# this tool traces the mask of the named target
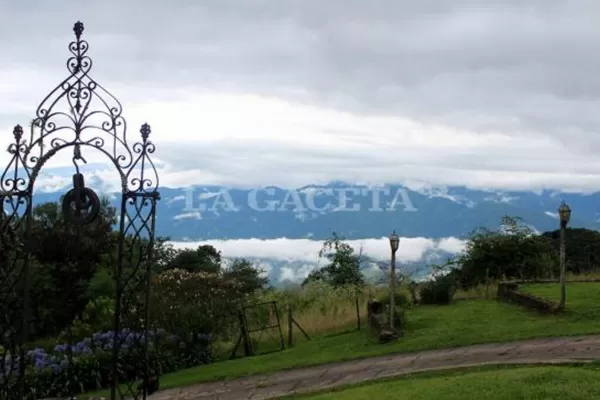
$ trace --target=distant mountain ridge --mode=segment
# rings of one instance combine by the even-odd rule
[[[229,188],[217,186],[197,186],[181,188],[160,187],[161,199],[158,204],[156,226],[158,236],[168,236],[175,241],[246,239],[304,238],[322,240],[330,236],[332,230],[349,239],[377,238],[388,235],[394,229],[399,236],[437,238],[454,237],[463,238],[478,227],[497,228],[503,215],[518,216],[539,232],[553,230],[558,226],[557,209],[561,200],[565,200],[573,210],[570,226],[600,229],[600,192],[588,194],[558,193],[550,190],[537,193],[525,191],[488,191],[454,187],[412,190],[399,185],[369,186],[333,182],[327,185],[311,185],[294,190],[271,187],[256,189]],[[56,192],[35,194],[34,203],[57,201],[69,188]],[[87,186],[99,191],[106,186],[98,177],[90,177]],[[120,208],[120,194],[106,193],[115,207]]]

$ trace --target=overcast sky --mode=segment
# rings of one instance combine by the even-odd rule
[[[151,123],[162,185],[218,184],[242,186],[273,185],[293,187],[336,180],[382,183],[421,183],[507,189],[555,189],[596,191],[600,184],[600,8],[599,0],[541,1],[444,0],[289,0],[85,1],[0,1],[0,146],[6,148],[14,124],[28,124],[44,95],[67,76],[65,64],[74,21],[82,20],[94,65],[90,76],[110,90],[122,103],[131,138],[137,138],[140,124]],[[92,155],[86,155],[97,175],[114,179]],[[48,167],[68,165],[69,154],[60,154]],[[0,162],[7,163],[6,153],[1,153]]]

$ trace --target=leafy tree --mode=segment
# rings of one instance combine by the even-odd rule
[[[315,271],[311,272],[304,282],[302,286],[315,281],[320,281],[329,285],[346,293],[347,296],[355,302],[356,306],[358,328],[360,329],[360,320],[359,301],[365,282],[364,276],[361,271],[362,257],[362,248],[360,254],[355,254],[354,249],[333,231],[332,237],[326,241],[319,253],[320,258],[325,257],[329,262],[327,265]]]
[[[268,284],[268,279],[261,275],[264,271],[258,269],[249,261],[245,259],[235,259],[231,266],[223,272],[223,276],[227,280],[235,281],[237,284],[241,293],[245,295],[249,295],[260,289],[264,288]]]
[[[116,290],[116,284],[114,275],[109,267],[101,265],[89,282],[87,288],[86,296],[92,301],[98,298],[106,297],[110,298],[114,297]]]
[[[201,271],[208,272],[219,272],[221,269],[221,252],[212,246],[210,245],[200,245],[196,250],[188,249],[181,250],[174,255],[170,261],[169,269],[181,269],[192,273]]]
[[[322,248],[319,252],[320,259],[324,257],[330,262],[323,267],[310,273],[303,284],[316,280],[321,280],[329,284],[334,287],[351,286],[364,286],[364,277],[361,271],[361,259],[360,255],[355,254],[354,249],[344,241],[344,239],[333,232],[332,237],[325,242]]]
[[[600,232],[593,230],[582,228],[567,228],[565,234],[566,258],[567,262],[566,267],[568,271],[579,274],[589,272],[596,272],[600,264]],[[541,237],[546,238],[549,242],[555,254],[558,254],[560,242],[560,231],[556,230],[542,233]]]
[[[484,283],[489,279],[528,279],[551,276],[556,268],[556,257],[549,242],[546,238],[535,235],[531,228],[524,224],[520,218],[507,216],[502,219],[502,228],[496,231],[485,229],[479,229],[472,233],[468,241],[464,252],[453,261],[459,268],[452,273],[459,279],[462,288],[470,288]]]
[[[198,335],[219,335],[237,325],[237,321],[234,317],[237,309],[245,303],[245,297],[240,289],[239,282],[226,278],[225,274],[210,272],[191,272],[179,269],[170,269],[154,277],[151,299],[153,317],[159,322],[161,327],[189,341],[194,342]]]
[[[168,268],[172,265],[174,260],[178,253],[178,251],[174,248],[172,244],[168,243],[170,239],[169,237],[157,237],[154,242],[153,257],[154,261],[153,272],[158,273],[162,272]]]
[[[33,291],[31,295],[34,321],[38,335],[56,333],[70,324],[74,317],[82,313],[90,299],[88,291],[88,286],[107,254],[115,248],[116,236],[112,231],[112,226],[116,221],[115,212],[107,199],[102,199],[100,214],[92,223],[82,226],[75,226],[64,219],[58,203],[44,203],[34,208],[32,212],[31,241]]]

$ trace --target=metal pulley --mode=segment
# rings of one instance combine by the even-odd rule
[[[76,225],[85,225],[94,221],[100,212],[100,200],[98,196],[92,189],[85,187],[84,177],[80,172],[76,160],[81,160],[85,163],[87,162],[81,156],[81,152],[78,144],[75,145],[73,161],[76,168],[76,172],[73,176],[73,189],[69,190],[64,196],[62,202],[62,210],[63,214],[68,221]]]

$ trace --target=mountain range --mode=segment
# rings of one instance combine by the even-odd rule
[[[275,187],[254,189],[213,186],[192,186],[184,188],[160,187],[161,198],[157,207],[156,227],[158,236],[169,237],[174,241],[199,241],[204,240],[300,238],[322,240],[330,237],[333,231],[348,239],[378,238],[389,235],[393,230],[401,237],[445,238],[450,237],[464,238],[477,227],[498,228],[502,216],[518,216],[538,232],[557,229],[558,225],[557,209],[563,199],[572,209],[570,226],[600,229],[600,192],[590,194],[562,193],[551,191],[487,191],[458,187],[411,189],[399,185],[369,186],[332,182],[326,185],[311,185],[292,190]],[[110,199],[113,206],[120,208],[120,195],[101,190],[106,186],[98,177],[92,177],[87,185]],[[34,203],[57,201],[69,188],[60,191],[35,193]]]

